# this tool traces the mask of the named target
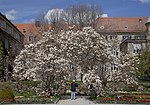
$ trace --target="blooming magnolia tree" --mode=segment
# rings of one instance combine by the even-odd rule
[[[41,85],[41,89],[48,92],[50,94],[54,94],[52,95],[58,94],[59,90],[60,91],[65,79],[67,60],[61,57],[61,53],[62,53],[61,49],[59,48],[61,45],[57,39],[58,36],[53,34],[52,32],[45,32],[43,35],[43,39],[42,39],[38,42],[35,44],[26,45],[24,50],[21,51],[20,55],[17,56],[15,62],[14,73],[14,77],[18,79],[25,80],[23,79],[34,80],[42,81]]]
[[[133,82],[135,78],[132,78],[134,73],[129,73],[130,68],[132,63],[124,58],[114,56],[111,52],[112,45],[113,45],[110,41],[106,40],[104,36],[99,34],[90,27],[86,27],[81,31],[74,32],[72,31],[62,31],[61,33],[57,34],[52,31],[44,32],[41,40],[34,44],[26,45],[24,50],[22,50],[20,54],[16,57],[14,71],[14,77],[21,80],[25,79],[42,81],[41,85],[41,89],[47,91],[50,95],[50,93],[54,95],[59,93],[61,89],[64,84],[65,80],[72,79],[76,79],[76,75],[82,72],[84,78],[83,79],[84,83],[93,83],[95,91],[99,94],[104,93],[107,86],[107,81],[122,81]],[[119,69],[115,71],[108,68],[112,63],[117,63]]]
[[[108,47],[107,54],[109,55],[108,58],[100,58],[103,60],[97,65],[93,66],[93,70],[89,70],[89,72],[83,76],[85,81],[88,85],[88,83],[93,84],[95,91],[97,94],[102,95],[114,94],[116,90],[117,91],[121,91],[126,89],[123,89],[130,85],[133,86],[137,85],[136,78],[136,64],[138,61],[138,60],[137,56],[129,54],[124,55],[120,52],[118,51],[119,49],[119,41],[115,40],[111,40],[110,42],[109,40],[109,45],[111,45],[112,46]]]

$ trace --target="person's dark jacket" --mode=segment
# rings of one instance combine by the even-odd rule
[[[74,82],[72,82],[71,85],[71,91],[74,92],[76,91],[77,84]]]

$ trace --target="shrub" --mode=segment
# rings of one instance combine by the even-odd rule
[[[16,103],[19,104],[48,104],[55,103],[56,99],[50,98],[23,98],[19,99],[16,99]],[[57,97],[57,99],[58,99],[58,98]]]
[[[97,98],[97,96],[90,96],[89,99],[92,100],[96,100]]]
[[[36,96],[37,96],[37,94],[34,90],[30,90],[30,91],[23,92],[22,95],[27,98],[29,97]]]
[[[10,89],[13,90],[15,89],[15,84],[12,82],[0,82],[0,90]]]
[[[138,86],[134,85],[128,85],[127,87],[127,91],[136,91],[138,88]]]
[[[0,101],[14,101],[14,95],[12,90],[6,89],[4,90],[0,90]]]

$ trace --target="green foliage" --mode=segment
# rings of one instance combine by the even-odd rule
[[[39,81],[18,81],[23,85],[25,85],[29,87],[38,87],[36,86],[42,82]]]
[[[149,90],[150,92],[149,88],[150,90],[150,81],[139,80],[138,83],[139,81],[139,85],[143,86],[145,88],[144,91],[148,91]]]
[[[137,85],[128,85],[126,90],[129,92],[131,91],[135,91],[139,88],[138,87]]]
[[[36,88],[39,83],[40,85],[40,82],[38,81],[20,81],[18,82],[0,82],[0,90],[9,89],[13,90],[13,92],[15,96],[20,96],[29,97],[32,96],[30,97],[34,96],[37,96],[37,92],[36,94],[35,89]]]
[[[16,99],[16,104],[52,104],[56,103],[59,99],[60,98],[56,98],[50,97],[52,98],[24,98]]]
[[[16,85],[12,82],[0,82],[0,90],[7,89],[9,89],[14,90],[15,86]]]
[[[150,51],[145,51],[147,52],[143,52],[140,56],[139,59],[140,61],[138,65],[139,70],[138,71],[138,75],[141,76],[145,76],[150,75]]]
[[[6,89],[4,90],[0,90],[0,99],[14,99],[14,95],[12,90]]]
[[[17,81],[14,83],[16,88],[16,89],[19,93],[28,92],[32,90],[35,90],[36,86],[37,88],[38,86],[41,82],[39,81],[31,81],[25,80],[27,81],[23,80],[25,81]]]
[[[89,100],[93,100],[92,101],[97,99],[97,96],[91,96],[90,95]]]
[[[22,95],[23,96],[27,98],[29,97],[36,96],[37,96],[37,93],[33,90],[25,92],[23,92]]]
[[[2,71],[4,67],[3,60],[4,53],[4,49],[2,43],[0,41],[0,76],[1,76],[3,71]]]

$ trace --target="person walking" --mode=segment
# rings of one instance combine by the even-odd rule
[[[75,95],[77,84],[76,85],[75,80],[73,80],[73,82],[71,84],[71,100],[74,99],[76,99],[76,95]]]

